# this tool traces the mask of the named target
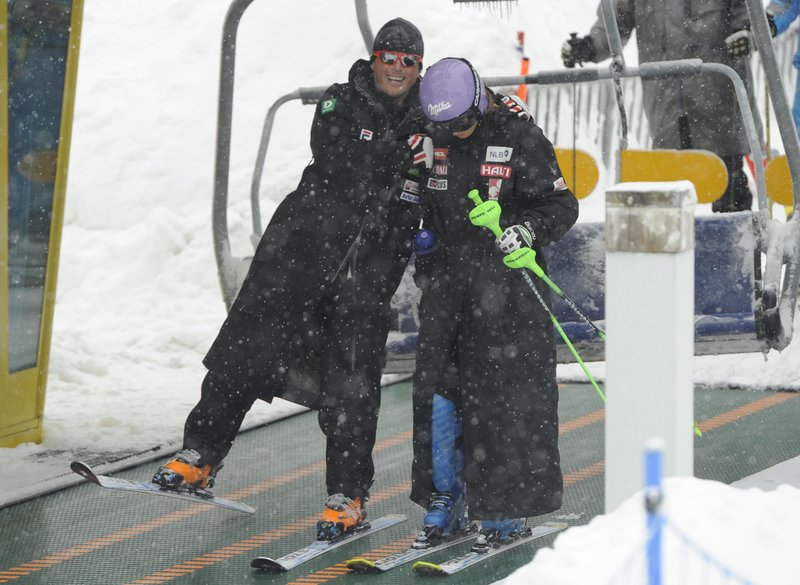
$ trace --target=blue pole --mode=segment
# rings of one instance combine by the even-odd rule
[[[645,472],[645,505],[647,513],[647,543],[646,547],[647,563],[647,585],[662,585],[662,535],[663,519],[661,515],[663,463],[663,443],[661,439],[654,438],[646,441],[644,462]]]

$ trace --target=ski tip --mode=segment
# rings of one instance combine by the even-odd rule
[[[407,521],[407,516],[402,514],[388,514],[382,517],[385,518],[389,521],[393,523],[399,523]]]
[[[437,564],[425,561],[418,561],[412,565],[412,570],[415,574],[433,576],[438,576],[445,575],[445,573],[441,566]]]
[[[75,473],[83,477],[88,480],[98,484],[100,483],[96,475],[88,465],[82,462],[78,461],[72,461],[70,464],[70,469]]]
[[[236,501],[230,502],[235,505],[229,506],[223,506],[218,503],[222,500],[219,498],[215,498],[210,501],[210,503],[215,503],[219,507],[220,507],[237,512],[240,512],[249,515],[254,515],[256,511],[255,508],[241,502]]]
[[[257,557],[251,560],[250,566],[256,569],[269,572],[285,572],[288,570],[278,562],[268,557]]]
[[[373,561],[360,557],[354,558],[346,561],[346,566],[351,570],[357,573],[378,573],[382,572]]]

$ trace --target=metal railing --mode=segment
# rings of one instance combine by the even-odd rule
[[[739,76],[728,66],[691,59],[642,64],[638,67],[627,67],[616,51],[610,67],[596,67],[573,70],[545,71],[526,76],[486,78],[485,82],[492,87],[516,87],[523,83],[529,86],[529,104],[537,122],[557,146],[574,145],[578,136],[589,136],[601,151],[603,165],[610,170],[615,163],[614,154],[628,143],[627,127],[632,128],[631,145],[647,149],[650,138],[642,104],[641,79],[699,75],[725,75],[733,83],[754,160],[761,160],[765,120],[760,116],[753,117],[753,111],[766,111],[764,98],[766,86],[788,87],[787,93],[793,93],[796,72],[790,63],[797,35],[788,31],[778,39],[752,58],[756,62],[763,58],[769,61],[765,70],[778,69],[787,82],[784,86],[774,72],[768,76],[758,66],[749,93]],[[230,249],[227,221],[228,184],[236,34],[242,13],[254,0],[234,0],[227,14],[223,33],[217,137],[217,147],[213,217],[214,243],[224,301],[230,307],[249,263],[247,259],[234,258]],[[798,264],[800,242],[787,238],[773,257],[764,274],[764,311],[772,320],[770,331],[785,344],[791,339],[791,319],[796,301],[800,272]],[[320,98],[325,88],[300,88],[280,98],[269,108],[265,120],[251,187],[252,239],[256,244],[263,231],[260,208],[260,192],[274,119],[281,106],[293,100],[313,105]],[[798,180],[796,154],[798,141],[793,123],[786,124],[788,95],[772,96],[782,140],[786,144],[785,132],[790,132],[787,148],[793,184]],[[768,242],[770,233],[766,228],[769,219],[763,166],[754,165],[762,237]],[[765,34],[766,20],[760,0],[747,0],[757,44]],[[366,46],[372,37],[367,17],[365,0],[355,0],[360,26]],[[622,49],[615,23],[607,27],[612,47]],[[618,93],[622,96],[627,125],[621,133]],[[603,0],[607,12],[610,0]]]

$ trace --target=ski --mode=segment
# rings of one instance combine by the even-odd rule
[[[249,565],[253,568],[273,573],[286,572],[314,558],[346,544],[378,531],[395,525],[405,521],[407,516],[396,514],[390,514],[378,518],[371,522],[367,522],[358,530],[333,541],[315,541],[311,544],[286,555],[278,559],[274,559],[266,557],[258,557],[253,559]]]
[[[477,525],[473,525],[467,531],[462,531],[445,540],[439,544],[428,548],[420,549],[410,548],[406,551],[400,552],[374,561],[361,557],[356,557],[346,561],[346,565],[351,571],[362,574],[380,574],[417,559],[437,551],[443,550],[474,538],[477,531]]]
[[[561,530],[567,527],[566,523],[549,522],[531,528],[526,534],[507,544],[496,546],[485,552],[479,552],[471,551],[464,555],[450,559],[445,562],[439,564],[422,561],[418,561],[411,567],[415,574],[426,576],[448,576],[481,562],[491,557],[531,541]]]
[[[255,509],[241,502],[229,500],[214,496],[209,490],[175,490],[167,489],[149,482],[138,482],[97,474],[85,463],[78,461],[74,461],[69,465],[72,471],[99,486],[110,489],[164,496],[189,501],[211,505],[244,513],[253,514]]]

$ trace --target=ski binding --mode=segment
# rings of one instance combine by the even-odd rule
[[[405,521],[407,516],[396,514],[390,514],[378,518],[371,522],[367,522],[359,529],[332,541],[324,540],[318,540],[309,545],[277,559],[266,557],[258,557],[253,559],[250,564],[252,568],[275,573],[286,572],[310,560],[346,544],[378,531],[395,525]]]
[[[416,562],[412,567],[413,572],[418,575],[429,576],[448,576],[481,562],[491,557],[521,545],[564,529],[568,527],[567,523],[548,522],[530,528],[518,538],[506,544],[496,545],[484,552],[471,551],[466,554],[448,560],[439,564],[422,561]]]
[[[380,574],[412,561],[416,560],[432,553],[446,549],[474,538],[478,530],[478,523],[469,525],[468,529],[457,532],[436,545],[420,549],[412,547],[405,551],[394,554],[375,561],[360,557],[355,557],[345,562],[347,566],[352,572],[363,574]]]

